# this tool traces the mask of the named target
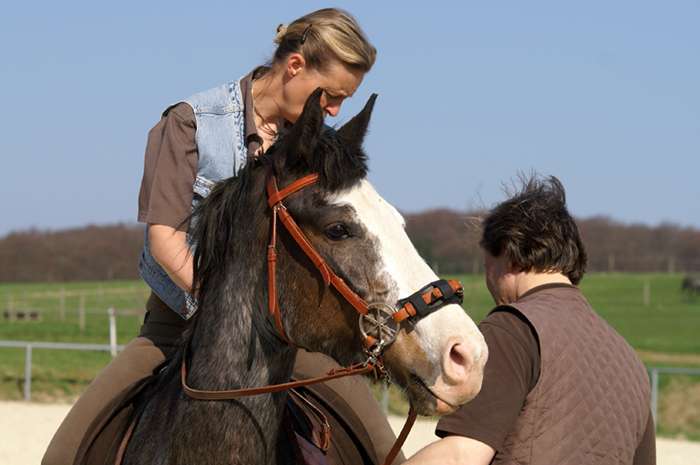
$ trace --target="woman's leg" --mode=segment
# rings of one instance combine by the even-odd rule
[[[163,304],[152,294],[146,306],[148,312],[140,336],[131,341],[96,377],[72,407],[53,437],[42,460],[42,465],[67,465],[72,464],[83,437],[91,423],[112,399],[133,383],[152,374],[153,370],[176,348],[181,334],[186,327],[186,322]]]

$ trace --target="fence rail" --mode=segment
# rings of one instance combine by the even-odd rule
[[[650,375],[651,383],[651,407],[653,419],[656,426],[658,427],[658,406],[659,384],[659,375],[662,374],[683,375],[694,376],[700,376],[700,369],[696,368],[676,367],[664,367],[652,366],[647,368]]]
[[[23,348],[25,352],[24,392],[24,400],[31,401],[32,359],[32,351],[36,349],[59,350],[100,351],[110,352],[114,358],[119,350],[123,350],[124,346],[116,344],[116,332],[112,322],[110,329],[110,344],[67,343],[29,341],[0,341],[0,348]],[[663,374],[676,375],[700,376],[700,368],[649,366],[647,369],[650,375],[651,385],[651,409],[654,421],[657,428],[659,385],[659,376]],[[385,412],[388,412],[388,394],[385,389],[381,402]],[[112,310],[109,315],[113,318],[114,314]]]
[[[116,313],[113,307],[106,310],[109,317],[109,344],[71,343],[32,341],[16,341],[11,340],[5,341],[0,340],[0,348],[24,348],[25,354],[24,387],[23,392],[25,401],[31,400],[32,364],[32,353],[34,349],[59,350],[98,351],[103,351],[110,352],[111,356],[115,357],[118,351],[123,350],[123,346],[117,344],[116,325]]]
[[[63,350],[96,351],[105,351],[114,354],[118,351],[123,349],[123,345],[76,343],[63,343],[16,341],[0,341],[0,348],[25,348],[25,360],[24,387],[23,392],[25,401],[31,400],[32,364],[32,353],[33,349]]]

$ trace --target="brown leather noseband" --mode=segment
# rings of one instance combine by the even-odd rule
[[[387,377],[382,360],[382,353],[397,337],[399,326],[404,320],[418,320],[425,317],[450,303],[462,303],[463,286],[456,280],[437,280],[408,297],[399,301],[400,308],[396,310],[385,304],[368,304],[339,277],[316,250],[288,211],[283,202],[287,197],[317,182],[319,175],[314,173],[303,177],[279,191],[275,175],[269,175],[266,186],[268,204],[272,211],[270,240],[267,251],[268,273],[268,311],[280,337],[290,345],[294,345],[286,334],[278,301],[276,285],[277,239],[277,220],[281,221],[287,231],[318,270],[326,286],[333,286],[360,315],[360,330],[362,334],[367,360],[363,363],[332,370],[324,376],[260,387],[225,390],[203,390],[191,388],[186,382],[187,376],[186,353],[181,364],[181,382],[184,393],[191,398],[201,400],[231,400],[241,397],[282,391],[352,375],[373,373],[377,377]],[[411,406],[405,425],[385,461],[386,465],[391,464],[398,453],[416,418],[416,414]]]

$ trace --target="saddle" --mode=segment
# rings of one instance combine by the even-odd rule
[[[369,465],[379,463],[369,436],[350,408],[343,405],[329,388],[323,385],[290,390],[280,435],[289,445],[294,457],[290,457],[294,463],[308,465],[364,464]],[[132,432],[139,420],[140,406],[154,395],[160,369],[156,369],[152,375],[134,383],[108,404],[92,422],[82,440],[73,465],[120,465]]]

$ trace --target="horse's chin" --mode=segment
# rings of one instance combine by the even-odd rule
[[[415,375],[411,375],[409,380],[405,388],[406,395],[413,408],[419,416],[438,416],[448,414],[454,412],[458,407],[447,402],[439,397],[425,384],[421,378]]]

